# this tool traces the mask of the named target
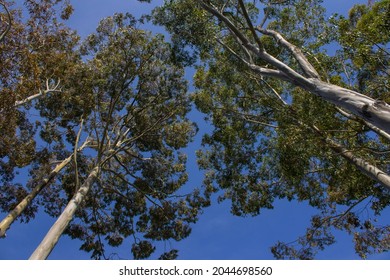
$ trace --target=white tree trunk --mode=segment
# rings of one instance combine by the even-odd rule
[[[52,170],[47,178],[46,178],[32,190],[30,194],[29,194],[10,212],[0,223],[0,238],[4,237],[6,236],[6,232],[14,221],[15,221],[35,197],[39,194],[42,189],[46,187],[49,183],[72,159],[73,155],[71,155],[56,166],[54,170]]]
[[[390,106],[386,103],[382,101],[378,101],[360,93],[335,85],[323,82],[318,79],[308,79],[309,81],[308,85],[303,85],[304,88],[337,106],[350,112],[354,115],[364,120],[389,134],[390,132]]]
[[[71,160],[74,156],[74,154],[82,150],[89,144],[88,138],[79,148],[74,151],[74,153],[57,165],[50,173],[47,178],[43,179],[43,181],[38,184],[15,208],[0,222],[0,238],[6,237],[6,232],[14,221],[15,221],[31,202],[41,191],[44,188],[53,180],[56,176]]]
[[[254,64],[243,57],[239,57],[241,61],[248,65],[250,69],[258,74],[277,79],[287,81],[310,92],[339,107],[350,112],[354,115],[364,120],[389,134],[390,132],[390,105],[382,101],[376,100],[355,91],[321,81],[318,73],[314,67],[305,56],[301,49],[286,40],[281,34],[274,30],[264,29],[260,26],[254,26],[248,16],[242,1],[239,1],[242,10],[253,38],[251,40],[246,33],[242,31],[221,11],[207,1],[200,1],[200,5],[208,12],[216,17],[226,25],[230,31],[230,33],[241,45],[241,47],[246,54],[251,53],[269,64],[266,68]],[[300,67],[302,74],[298,72],[282,61],[268,53],[264,48],[256,32],[273,37],[277,43],[290,52]],[[253,39],[257,43],[252,43]]]
[[[96,166],[91,172],[86,180],[68,204],[65,208],[62,213],[57,220],[50,229],[42,241],[30,257],[29,260],[43,260],[47,258],[57,243],[60,237],[63,233],[70,222],[73,218],[75,213],[79,206],[83,201],[85,197],[89,191],[92,185],[95,181],[100,171],[100,166]]]

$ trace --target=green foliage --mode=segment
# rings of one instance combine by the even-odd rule
[[[73,51],[79,37],[72,31],[57,21],[57,15],[62,9],[57,6],[62,1],[25,1],[28,19],[23,19],[21,10],[15,7],[14,1],[3,1],[8,8],[11,16],[11,27],[9,31],[0,43],[0,60],[2,61],[0,71],[0,130],[2,134],[0,138],[0,167],[1,181],[4,187],[1,191],[2,210],[8,211],[22,199],[24,195],[17,195],[10,189],[4,186],[13,185],[12,181],[18,169],[33,165],[42,158],[36,143],[36,133],[40,133],[48,142],[52,141],[51,136],[56,137],[51,127],[47,122],[48,131],[43,130],[39,121],[33,124],[30,111],[31,104],[27,103],[19,107],[15,106],[16,102],[21,101],[30,96],[36,94],[60,80],[65,80],[72,68],[81,60]],[[36,207],[30,207],[30,211],[25,211],[27,220],[35,215]],[[25,195],[28,191],[25,187],[20,187]],[[5,15],[2,10],[1,19]]]
[[[219,200],[231,199],[231,212],[235,215],[258,215],[262,208],[272,208],[275,199],[306,201],[320,213],[312,218],[312,224],[296,244],[277,243],[271,250],[277,258],[313,259],[317,252],[334,243],[333,229],[342,229],[355,236],[356,251],[362,257],[371,252],[381,252],[389,250],[388,239],[389,229],[376,222],[370,222],[369,234],[364,224],[365,217],[356,210],[364,203],[370,215],[375,216],[388,206],[390,192],[378,183],[365,175],[353,164],[344,159],[338,145],[345,147],[348,151],[385,171],[389,172],[388,141],[378,136],[361,122],[346,117],[338,109],[309,92],[278,80],[260,76],[252,71],[243,63],[243,59],[261,67],[272,68],[253,54],[244,51],[237,32],[246,37],[253,46],[260,46],[280,61],[299,71],[298,63],[288,50],[272,37],[264,35],[259,31],[255,37],[250,31],[251,27],[238,1],[200,1],[192,9],[201,9],[203,3],[210,6],[227,18],[225,24],[205,10],[191,14],[186,6],[188,1],[170,1],[155,13],[155,22],[165,26],[182,48],[191,47],[196,54],[206,53],[210,55],[200,55],[194,80],[197,89],[193,99],[199,111],[203,112],[213,127],[212,133],[203,137],[203,148],[197,152],[199,167],[205,171],[204,185],[209,189],[221,193]],[[322,1],[310,0],[290,1],[243,1],[252,26],[260,25],[278,31],[291,43],[300,48],[310,63],[315,67],[322,79],[346,88],[352,88],[377,99],[388,101],[388,21],[389,1],[379,1],[371,7],[359,5],[352,8],[348,19],[336,15],[326,20]],[[326,53],[326,47],[331,43],[341,46],[334,57]],[[199,23],[199,13],[208,21],[207,29]],[[205,35],[198,33],[195,22],[210,34]],[[229,31],[227,20],[236,28],[236,33]]]
[[[351,9],[349,15],[349,19],[341,18],[335,23],[339,25],[339,36],[338,40],[342,47],[342,51],[338,55],[349,57],[352,63],[347,65],[353,75],[352,78],[356,79],[356,85],[360,91],[374,98],[389,102],[388,86],[389,71],[388,73],[389,63],[388,65],[389,58],[388,43],[390,39],[389,27],[390,1],[379,1],[370,8],[363,5],[358,5]]]
[[[135,259],[149,258],[159,243],[172,239],[178,241],[187,237],[191,231],[190,225],[197,221],[201,208],[209,205],[209,194],[197,188],[183,196],[181,189],[188,179],[186,171],[186,156],[182,151],[192,140],[197,131],[196,125],[185,116],[191,108],[183,69],[172,57],[173,50],[161,35],[152,36],[149,32],[136,28],[139,23],[131,14],[116,14],[101,21],[96,31],[80,43],[76,34],[56,22],[57,16],[68,17],[73,9],[65,4],[62,14],[58,16],[50,1],[38,2],[31,1],[29,8],[31,20],[15,22],[15,28],[19,26],[21,34],[8,34],[21,40],[34,20],[44,23],[52,22],[56,24],[51,30],[46,23],[34,31],[34,40],[24,47],[34,49],[39,40],[46,40],[48,45],[31,52],[31,57],[18,57],[24,52],[13,54],[4,44],[1,56],[14,56],[16,60],[3,75],[2,92],[19,93],[2,106],[1,117],[15,118],[14,125],[1,136],[1,176],[2,181],[0,205],[4,211],[9,211],[31,191],[41,184],[51,171],[55,162],[60,162],[71,155],[73,159],[40,193],[37,199],[25,211],[25,218],[33,218],[38,205],[53,217],[58,217],[80,188],[95,166],[99,166],[101,170],[65,232],[69,237],[82,240],[81,249],[91,253],[93,259],[109,258],[107,247],[117,247],[127,243],[128,238],[134,241],[131,251]],[[16,107],[15,102],[42,88],[41,84],[50,86],[56,81],[60,81],[61,91],[44,95],[24,106]],[[30,179],[26,188],[14,183],[15,167],[27,167],[30,171]],[[10,82],[5,74],[22,72],[30,84],[24,88],[26,82],[16,79]],[[31,114],[32,110],[40,114],[35,127],[30,125],[25,115]],[[177,251],[173,249],[161,255],[164,260],[177,257]],[[16,64],[23,59],[27,59],[25,64]],[[40,143],[36,148],[35,138]]]

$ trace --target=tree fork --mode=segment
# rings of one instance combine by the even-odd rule
[[[272,71],[278,70],[287,77],[287,80],[294,85],[306,90],[343,109],[347,110],[356,116],[360,117],[374,126],[390,134],[390,105],[383,101],[373,99],[367,96],[355,91],[335,85],[321,81],[316,70],[304,55],[300,48],[289,42],[276,31],[259,28],[255,29],[264,34],[274,38],[285,48],[289,51],[296,60],[305,74],[303,76],[283,62],[268,53],[263,49],[256,47],[238,27],[230,20],[213,6],[205,1],[201,1],[200,6],[206,11],[217,18],[225,24],[230,31],[230,34],[235,37],[248,52],[251,52],[260,59],[270,64],[274,69],[268,68]],[[275,77],[280,80],[286,80],[279,77]]]

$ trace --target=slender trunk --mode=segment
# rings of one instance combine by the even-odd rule
[[[374,180],[378,182],[383,186],[389,190],[390,190],[390,176],[385,172],[375,166],[367,161],[355,155],[350,151],[335,141],[331,139],[324,135],[320,129],[313,125],[309,125],[310,129],[317,133],[328,146],[335,152],[340,155],[349,162],[355,166],[364,174]],[[306,126],[302,123],[299,124]]]
[[[35,197],[40,193],[42,189],[46,187],[55,177],[72,159],[73,155],[71,155],[56,166],[54,170],[53,169],[47,178],[46,178],[32,190],[30,194],[25,197],[4,219],[0,223],[0,238],[6,237],[6,232],[14,221],[15,221]]]
[[[73,218],[76,211],[82,202],[89,191],[92,185],[95,181],[100,171],[100,166],[96,166],[90,173],[86,180],[74,196],[70,201],[56,221],[50,229],[42,241],[30,257],[29,260],[42,260],[47,258],[57,243],[60,237]]]
[[[356,156],[351,152],[337,143],[330,139],[326,139],[326,141],[330,146],[332,150],[338,153],[348,161],[354,165],[363,173],[367,176],[376,181],[380,183],[390,191],[390,176],[386,173],[375,166],[371,164],[365,160]]]
[[[41,191],[44,188],[49,185],[49,184],[56,176],[71,160],[75,156],[73,154],[65,159],[54,168],[50,173],[48,177],[41,182],[13,209],[0,223],[0,238],[4,238],[6,236],[6,232],[14,221],[15,221],[31,202]],[[87,139],[79,148],[74,151],[74,153],[78,152],[84,149],[89,142],[87,137]]]

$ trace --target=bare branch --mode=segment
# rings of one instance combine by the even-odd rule
[[[258,36],[250,18],[247,11],[245,6],[242,0],[239,0],[239,4],[245,18],[253,37],[257,44],[260,50],[263,50],[264,48],[261,42],[259,37]]]
[[[50,93],[61,92],[63,91],[60,88],[59,90],[60,80],[57,83],[53,88],[50,88],[49,81],[47,78],[46,83],[46,89],[43,91],[40,90],[37,94],[30,96],[23,100],[15,102],[14,107],[18,107],[23,105],[33,100]]]
[[[310,86],[310,81],[306,78],[301,75],[284,63],[273,56],[267,53],[264,49],[260,49],[253,45],[239,29],[225,16],[212,6],[203,2],[202,0],[201,5],[205,10],[213,15],[223,22],[224,22],[230,31],[232,35],[236,37],[240,41],[243,46],[263,60],[282,72],[290,79],[290,82],[298,85],[303,87],[306,86]]]
[[[0,3],[0,7],[1,5],[4,9],[6,13],[7,20],[6,24],[6,28],[0,35],[0,42],[4,40],[5,36],[7,35],[11,28],[12,22],[12,20],[10,12],[7,7],[5,3],[1,2]]]
[[[262,67],[260,67],[244,59],[239,55],[232,49],[220,40],[217,40],[218,44],[219,43],[225,48],[238,59],[246,65],[252,70],[256,73],[262,76],[277,78],[286,81],[291,82],[291,80],[279,70],[275,70]]]
[[[303,71],[308,78],[313,78],[320,79],[320,76],[316,70],[311,64],[301,50],[301,49],[289,42],[279,33],[273,30],[263,29],[257,26],[256,30],[257,30],[263,34],[271,36],[284,47],[289,50],[294,57],[297,61]]]

